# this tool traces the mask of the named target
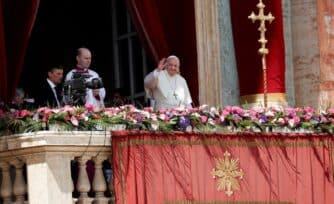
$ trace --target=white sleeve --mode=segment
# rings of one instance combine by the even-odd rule
[[[65,78],[65,81],[67,81],[71,80],[73,74],[73,70],[70,70],[72,71],[68,72]]]
[[[144,82],[145,88],[153,89],[157,86],[159,73],[158,71],[154,70],[145,77]]]
[[[147,97],[152,99],[154,98],[153,94],[153,90],[157,87],[158,81],[159,72],[155,70],[153,71],[146,76],[144,80],[144,87],[146,94]]]
[[[192,104],[192,100],[190,92],[186,81],[184,79],[185,94],[185,98],[184,102],[187,108],[188,106],[188,108],[192,107],[191,102]]]

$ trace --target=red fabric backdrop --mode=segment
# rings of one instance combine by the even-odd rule
[[[162,58],[172,54],[178,56],[181,61],[181,70],[182,74],[187,80],[194,103],[198,105],[198,83],[197,60],[196,40],[195,21],[195,8],[193,0],[170,0],[166,1],[156,0],[127,0],[128,9],[136,27],[147,50],[152,56],[153,59],[157,62]]]
[[[0,76],[0,99],[8,103],[14,94],[16,86],[18,85],[19,79],[23,66],[24,59],[28,42],[35,19],[40,1],[38,0],[0,0]]]
[[[259,26],[259,20],[254,23],[247,18],[253,10],[256,15],[259,12],[256,6],[259,1],[257,0],[234,0],[230,1],[234,43],[235,47],[237,64],[240,87],[240,96],[242,96],[263,93],[263,82],[261,58],[257,51],[260,47],[260,43],[258,41],[260,37]],[[270,0],[265,0],[262,2],[266,5],[265,10],[265,15],[267,15],[270,11],[276,19],[270,24],[266,23],[267,30],[266,35],[268,42],[266,46],[269,50],[269,55],[267,55],[267,71],[268,93],[285,93],[285,53],[283,33],[282,4],[282,0],[268,1]]]
[[[143,203],[147,204],[154,203],[215,203],[226,200],[230,203],[280,203],[309,204],[313,203],[330,204],[334,203],[333,166],[333,144],[334,140],[331,135],[294,134],[238,133],[207,134],[195,133],[172,133],[168,134],[149,132],[113,132],[112,144],[113,148],[114,182],[116,194],[116,203]],[[232,195],[228,196],[224,190],[218,191],[217,186],[221,177],[213,179],[212,170],[221,170],[220,175],[231,176],[239,183],[239,189],[234,189]],[[229,152],[231,155],[228,161],[232,159],[239,160],[233,168],[227,168],[232,162],[218,166],[215,160],[224,158],[224,152]],[[243,178],[237,177],[236,171],[240,171],[240,168],[243,172]]]

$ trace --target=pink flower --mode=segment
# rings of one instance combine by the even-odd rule
[[[219,118],[221,123],[223,123],[225,121],[225,117],[224,116],[220,116]]]
[[[25,118],[23,117],[30,116],[31,115],[30,111],[26,110],[22,110],[19,112],[19,116]]]
[[[301,120],[300,121],[300,117],[296,116],[294,116],[293,119],[295,123],[295,124],[299,124]]]
[[[71,122],[74,126],[78,126],[79,124],[79,123],[76,117],[72,116],[70,120]]]
[[[305,121],[310,121],[312,117],[311,115],[304,115],[304,117],[303,117]]]
[[[144,111],[146,111],[150,113],[153,112],[153,107],[144,107]]]
[[[94,106],[91,104],[86,103],[85,106],[85,108],[89,111],[93,112],[94,110]]]
[[[290,117],[292,117],[296,115],[296,112],[294,108],[287,107],[286,109],[285,107],[285,113]]]
[[[328,123],[328,119],[325,117],[321,117],[321,123],[325,123],[324,124]]]
[[[72,115],[76,114],[75,113],[75,111],[74,107],[72,107],[67,105],[62,108],[64,112],[67,112],[71,114]]]
[[[306,113],[313,114],[314,113],[314,109],[310,107],[305,107],[304,110]],[[332,110],[334,111],[334,109]],[[333,112],[333,113],[334,113],[334,112]]]
[[[288,119],[288,125],[292,128],[296,126],[300,123],[300,118],[298,116],[294,116],[292,119]]]
[[[329,120],[333,126],[334,123],[334,119],[333,118],[329,118]]]
[[[232,107],[231,106],[227,106],[222,110],[221,115],[223,115],[225,117],[231,114],[232,112]]]
[[[225,117],[229,115],[230,113],[230,112],[224,109],[221,114],[221,115]]]
[[[253,107],[253,109],[252,107],[250,111],[260,114],[260,113],[264,113],[265,112],[265,108],[263,107]]]
[[[159,114],[165,114],[166,113],[166,109],[160,109],[158,110]]]
[[[244,110],[241,108],[237,106],[233,106],[232,108],[232,112],[238,114],[239,115],[243,114]]]
[[[266,116],[270,119],[274,118],[275,117],[275,113],[272,111],[270,110],[266,112],[265,115]]]
[[[200,110],[197,109],[199,108],[189,108],[186,110],[190,113],[194,113]]]
[[[70,121],[71,119],[69,115],[66,115],[64,119],[66,120],[64,121]]]
[[[43,113],[48,114],[48,115],[52,113],[54,110],[51,109],[47,107],[42,107],[38,109],[37,108],[37,112],[38,114]]]
[[[40,114],[38,113],[45,112],[43,111],[47,108],[45,107],[41,107],[37,109],[37,113]]]
[[[165,122],[169,120],[169,117],[165,114],[160,114],[158,117],[160,120],[165,121]]]
[[[206,117],[208,116],[201,116],[201,121],[202,123],[206,123],[208,118]]]
[[[117,106],[117,108],[105,108],[104,114],[108,117],[111,117],[115,115],[120,112],[120,110]]]
[[[80,113],[82,114],[78,115],[78,119],[81,119],[85,121],[88,121],[88,116],[84,113]]]
[[[278,118],[277,123],[281,126],[285,125],[285,121],[286,122],[283,118]]]
[[[328,108],[328,112],[331,116],[332,115],[334,114],[334,108],[330,108],[329,110]]]

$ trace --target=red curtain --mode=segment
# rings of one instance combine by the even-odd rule
[[[0,99],[9,102],[15,93],[15,89],[18,84],[20,75],[23,67],[24,59],[29,39],[36,16],[40,0],[0,0]]]
[[[234,41],[240,87],[240,96],[242,96],[263,93],[263,80],[261,58],[257,51],[261,46],[258,41],[260,37],[259,26],[259,20],[254,23],[248,18],[252,11],[256,14],[258,14],[259,10],[256,6],[260,0],[234,0],[230,1],[233,32]],[[276,19],[270,24],[266,22],[267,31],[266,34],[266,38],[269,42],[265,45],[269,50],[269,55],[267,55],[267,73],[268,93],[285,93],[285,53],[283,33],[282,5],[281,0],[270,1],[268,0],[262,0],[265,5],[265,15],[267,15],[270,11]]]
[[[181,61],[181,69],[182,75],[186,78],[195,104],[198,104],[198,84],[197,57],[196,42],[195,19],[195,8],[193,0],[185,0],[181,1],[177,0],[170,0],[166,1],[156,0],[126,0],[130,14],[139,33],[142,41],[147,51],[151,54],[153,59],[158,62],[160,58],[173,54],[178,56]]]
[[[125,132],[113,132],[112,146],[114,173],[114,181],[116,196],[116,203],[136,203],[140,204],[161,203],[217,203],[223,201],[230,203],[240,203],[311,204],[315,203],[330,204],[334,203],[333,164],[333,144],[334,140],[331,135],[270,133],[214,133],[210,134],[200,133],[182,133],[174,132],[169,134],[150,132]],[[219,184],[222,189],[218,190]]]

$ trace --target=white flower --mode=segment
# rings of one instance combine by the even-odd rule
[[[288,124],[292,129],[295,125],[295,120],[293,119],[290,119],[288,120]]]

